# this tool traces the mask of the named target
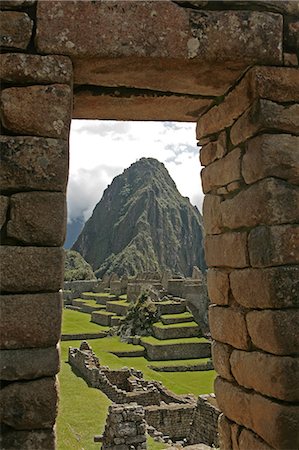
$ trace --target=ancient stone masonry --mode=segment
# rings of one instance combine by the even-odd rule
[[[68,137],[71,118],[178,120],[198,121],[197,134],[201,147],[202,180],[205,193],[204,212],[209,293],[212,304],[210,311],[210,326],[214,341],[214,364],[219,374],[215,387],[218,403],[224,414],[220,419],[220,450],[276,449],[287,450],[298,448],[298,394],[288,377],[298,377],[298,183],[299,179],[298,136],[299,117],[298,58],[299,1],[148,1],[144,2],[3,0],[0,5],[1,27],[1,146],[0,189],[1,261],[0,298],[1,320],[0,347],[5,356],[1,358],[1,448],[55,449],[54,427],[57,411],[56,375],[59,369],[56,346],[59,340],[61,316],[60,290],[63,277],[63,245],[65,233],[65,194],[68,172]],[[22,364],[28,357],[33,365]]]

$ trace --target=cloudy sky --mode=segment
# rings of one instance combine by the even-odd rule
[[[189,197],[192,204],[197,205],[201,211],[203,197],[200,180],[200,166],[195,136],[195,124],[167,122],[134,122],[73,120],[71,129],[70,146],[70,172],[68,188],[68,224],[83,216],[85,220],[89,218],[96,204],[102,196],[104,190],[116,175],[122,173],[124,169],[142,157],[153,157],[164,163],[182,195]]]

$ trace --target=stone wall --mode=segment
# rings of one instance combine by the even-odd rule
[[[218,419],[220,414],[220,410],[218,408],[214,397],[210,395],[200,395],[198,399],[188,437],[188,443],[192,444],[203,443],[212,447],[212,446],[217,448],[219,445],[218,428]]]

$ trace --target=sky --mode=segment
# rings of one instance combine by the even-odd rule
[[[142,157],[150,157],[155,158],[164,163],[181,194],[188,197],[193,205],[197,206],[201,212],[203,197],[200,179],[200,165],[196,143],[194,123],[162,122],[135,122],[84,120],[73,120],[71,125],[70,144],[70,167],[68,189],[68,225],[82,217],[86,220],[90,217],[95,206],[101,198],[104,190],[112,182],[113,178],[123,172],[123,170]]]

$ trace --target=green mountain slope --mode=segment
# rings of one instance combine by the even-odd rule
[[[182,197],[178,191],[174,182],[163,164],[153,158],[142,158],[127,169],[113,180],[112,184],[106,189],[101,200],[96,206],[91,217],[86,223],[73,248],[77,251],[91,264],[97,276],[101,277],[105,273],[115,272],[120,275],[124,274],[133,275],[141,271],[152,271],[170,269],[177,274],[190,275],[194,264],[203,269],[205,267],[202,242],[202,218],[196,207],[192,206],[188,198]]]
[[[73,250],[65,250],[65,272],[64,277],[65,281],[84,280],[92,280],[96,278],[91,266],[89,265],[79,253]]]

